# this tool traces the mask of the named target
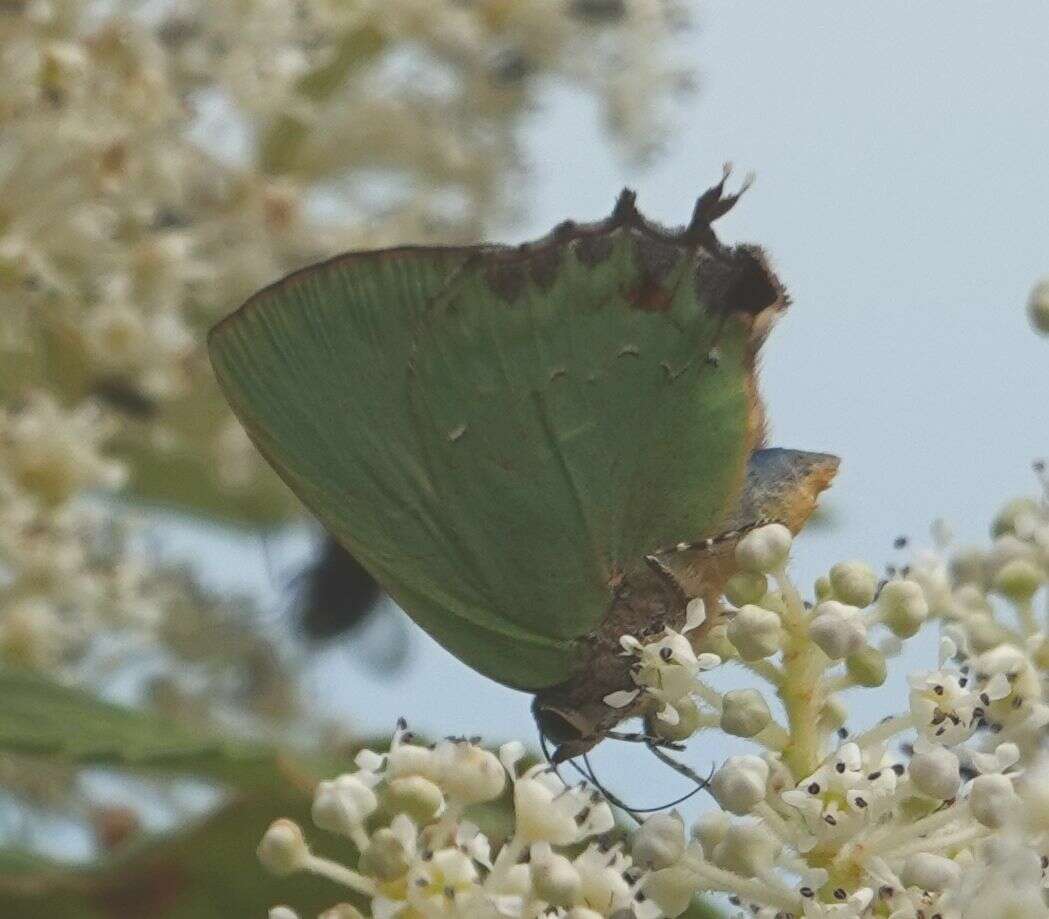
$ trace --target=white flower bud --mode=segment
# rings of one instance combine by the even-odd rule
[[[780,843],[762,825],[747,823],[736,823],[729,826],[724,839],[714,850],[712,861],[719,866],[746,877],[754,877],[762,874],[771,868],[782,847]]]
[[[809,636],[831,660],[840,660],[862,648],[866,638],[866,630],[858,609],[835,600],[829,600],[821,603],[816,607],[808,631]]]
[[[1008,599],[1017,603],[1025,603],[1037,592],[1045,581],[1045,574],[1038,566],[1027,560],[1018,558],[1008,562],[1000,569],[994,579],[994,589]]]
[[[771,722],[771,713],[767,703],[760,691],[753,689],[732,690],[724,695],[720,724],[722,729],[728,734],[741,737],[753,737],[762,731]]]
[[[969,797],[970,807],[974,817],[982,824],[992,829],[1000,828],[1009,821],[1019,800],[1008,777],[1000,774],[979,775],[973,780],[971,792]]]
[[[463,804],[475,804],[494,800],[502,793],[506,782],[506,773],[498,757],[491,752],[471,743],[459,741],[444,741],[434,750],[440,776],[439,783],[449,797]]]
[[[1039,281],[1033,288],[1029,297],[1027,307],[1029,320],[1036,331],[1044,335],[1049,335],[1049,277]]]
[[[928,617],[929,609],[924,593],[920,585],[911,580],[892,580],[885,584],[878,598],[878,608],[881,619],[894,634],[901,638],[908,638],[916,634]]]
[[[691,831],[692,836],[700,843],[705,857],[711,858],[716,846],[722,842],[726,835],[730,824],[730,820],[724,811],[717,810],[708,812],[700,816],[693,825]]]
[[[268,913],[268,919],[299,919],[299,915],[291,908],[283,905],[279,905],[270,909]]]
[[[264,867],[273,874],[280,876],[288,875],[303,869],[311,856],[301,829],[294,821],[282,818],[273,822],[267,830],[257,848],[257,856]]]
[[[344,774],[331,781],[323,781],[318,784],[313,801],[311,812],[314,823],[321,829],[342,834],[353,834],[378,807],[378,800],[372,788],[356,774]]]
[[[758,574],[765,574],[776,571],[784,565],[789,555],[792,539],[790,531],[781,524],[771,524],[750,531],[737,544],[735,555],[737,563],[742,571]]]
[[[684,865],[676,864],[651,872],[645,879],[643,888],[646,896],[656,904],[668,919],[679,916],[689,908],[697,888],[697,878],[694,872]]]
[[[778,650],[780,645],[780,619],[776,614],[760,606],[747,604],[740,609],[728,625],[727,638],[737,650],[741,658],[746,661],[755,661],[766,657]]]
[[[939,745],[929,745],[924,748],[919,747],[912,758],[908,767],[908,775],[915,788],[922,794],[938,800],[949,800],[956,796],[961,781],[958,757],[951,751]]]
[[[724,810],[740,816],[750,813],[756,805],[765,799],[767,782],[769,771],[768,765],[762,758],[752,755],[731,757],[717,770],[710,783],[710,792]]]
[[[420,824],[428,823],[440,811],[444,804],[444,796],[439,786],[428,779],[418,775],[411,775],[394,779],[386,785],[385,804],[392,813],[404,813]]]
[[[822,602],[822,601],[835,598],[829,577],[824,575],[817,578],[814,584],[814,592],[817,602]]]
[[[530,863],[531,878],[535,893],[539,898],[556,907],[568,907],[575,903],[579,896],[582,884],[579,872],[568,858],[552,851],[548,843],[539,843],[532,847]]]
[[[839,562],[833,566],[829,574],[829,578],[834,597],[843,603],[860,608],[866,607],[873,602],[877,586],[877,577],[872,569],[864,563],[859,561]]]
[[[635,863],[645,868],[654,869],[666,868],[680,859],[684,852],[685,846],[684,824],[680,816],[675,812],[665,814],[657,814],[648,818],[634,834],[631,840],[631,853]]]
[[[750,603],[757,603],[764,597],[768,590],[768,580],[764,573],[738,572],[730,578],[726,584],[724,592],[727,599],[735,606],[740,606]]]
[[[949,858],[931,853],[923,852],[909,856],[904,864],[901,878],[905,887],[917,887],[922,890],[938,892],[946,890],[957,882],[961,876],[961,867]]]

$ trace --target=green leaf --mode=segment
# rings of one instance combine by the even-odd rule
[[[507,685],[534,690],[566,680],[580,658],[578,640],[602,621],[619,578],[643,567],[645,553],[713,534],[735,506],[761,422],[753,378],[755,353],[771,317],[783,304],[754,251],[722,248],[705,225],[674,236],[644,223],[628,196],[611,220],[519,248],[406,248],[347,255],[295,274],[260,293],[211,332],[212,364],[229,400],[257,445],[290,486],[414,619],[464,662]]]
[[[106,765],[131,770],[150,770],[191,775],[235,784],[240,787],[276,782],[282,775],[280,755],[265,746],[234,742],[198,733],[162,717],[100,700],[87,691],[62,685],[32,672],[0,667],[0,751],[52,757],[75,765]]]

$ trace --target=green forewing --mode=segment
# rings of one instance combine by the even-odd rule
[[[575,640],[601,623],[615,579],[642,564],[646,552],[713,532],[735,504],[752,441],[749,431],[750,326],[740,316],[699,301],[695,254],[683,247],[662,247],[659,285],[651,285],[636,230],[620,227],[606,235],[602,252],[580,238],[531,256],[506,250],[406,249],[350,255],[300,272],[257,295],[211,334],[211,358],[229,400],[259,447],[292,488],[422,627],[470,666],[508,685],[534,690],[566,680],[576,659]]]

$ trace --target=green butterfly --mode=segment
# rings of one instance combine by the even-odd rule
[[[542,733],[561,743],[561,757],[586,749],[644,705],[612,710],[603,698],[633,685],[618,639],[625,633],[646,637],[683,624],[687,597],[704,596],[713,614],[732,565],[732,538],[709,538],[773,519],[798,530],[837,469],[836,457],[763,449],[764,415],[754,372],[758,349],[788,300],[757,246],[722,246],[710,227],[739,197],[724,194],[724,179],[700,197],[687,228],[667,231],[640,216],[633,192],[623,191],[610,218],[594,224],[562,223],[543,239],[519,246],[407,247],[345,254],[293,274],[258,293],[213,329],[208,341],[214,369],[231,405],[256,445],[288,485],[421,627],[462,661],[498,682],[537,694],[534,708]]]

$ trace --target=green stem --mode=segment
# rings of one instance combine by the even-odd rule
[[[782,619],[787,638],[783,653],[782,677],[779,693],[788,717],[790,739],[783,751],[783,759],[797,781],[814,772],[822,759],[822,748],[819,718],[824,701],[822,675],[827,663],[826,655],[809,640],[807,632],[807,616],[802,599],[783,567],[773,574],[783,597],[785,609]]]

